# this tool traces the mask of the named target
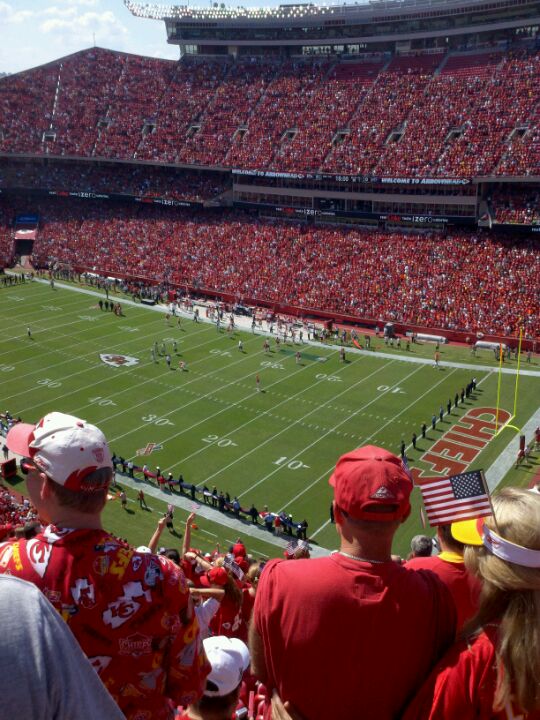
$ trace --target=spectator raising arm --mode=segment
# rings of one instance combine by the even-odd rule
[[[159,519],[156,529],[151,538],[149,542],[148,547],[153,554],[157,552],[158,543],[162,533],[166,525],[168,517],[167,514]]]
[[[189,550],[191,546],[191,530],[193,522],[196,516],[197,515],[193,512],[187,517],[185,527],[184,538],[182,548],[182,556],[184,557]]]

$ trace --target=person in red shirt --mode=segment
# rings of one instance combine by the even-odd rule
[[[200,579],[200,586],[222,588],[224,592],[224,596],[216,613],[212,619],[209,626],[213,634],[239,638],[247,641],[247,627],[243,619],[242,608],[244,600],[243,585],[223,565],[212,566]]]
[[[441,551],[438,556],[420,557],[414,557],[407,561],[406,566],[416,570],[421,569],[430,570],[436,574],[448,588],[452,596],[457,611],[457,632],[460,632],[465,622],[475,614],[478,606],[478,599],[481,587],[479,580],[469,573],[465,567],[463,556],[465,545],[457,540],[463,522],[458,522],[451,525],[439,525],[437,529],[437,536]]]
[[[169,720],[174,705],[191,703],[201,695],[209,668],[200,640],[198,626],[184,576],[180,569],[164,557],[136,551],[102,529],[101,518],[112,476],[111,455],[103,433],[96,427],[70,415],[54,412],[45,416],[37,425],[19,424],[8,433],[6,442],[13,452],[25,456],[20,465],[26,469],[28,493],[46,527],[33,539],[13,540],[0,545],[0,571],[35,583],[65,620],[106,687],[128,720]]]
[[[478,613],[465,628],[463,637],[438,664],[405,713],[404,720],[442,720],[457,718],[461,720],[495,720],[540,719],[540,495],[516,488],[505,488],[492,498],[494,516],[476,522],[476,536],[482,540],[481,547],[467,546],[465,553],[465,565],[479,577],[483,584]]]
[[[334,512],[341,548],[328,557],[293,561],[275,560],[266,564],[259,581],[250,636],[253,673],[271,690],[276,688],[283,701],[289,703],[301,716],[310,720],[347,720],[360,717],[364,720],[389,720],[398,717],[433,665],[453,640],[455,632],[455,611],[449,591],[433,573],[410,570],[391,561],[393,535],[409,515],[412,484],[399,458],[381,448],[366,446],[340,457],[330,481],[334,489]]]

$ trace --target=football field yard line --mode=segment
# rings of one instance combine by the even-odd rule
[[[417,397],[398,413],[363,440],[363,444],[367,444],[369,440],[391,423],[395,422],[397,418],[412,407],[424,397],[431,392],[447,378],[447,376],[431,387],[422,395]],[[321,475],[321,476],[307,486],[284,506],[279,510],[282,510],[295,501],[318,483],[322,477],[331,472],[333,465]],[[388,390],[382,393],[377,397],[372,400],[365,406],[353,414],[355,415],[387,394],[400,382],[404,382],[414,375],[417,370],[414,370],[402,380],[398,380],[394,385],[389,387]],[[302,453],[308,450],[327,436],[348,419],[345,419],[324,434],[318,440],[304,448],[291,458],[291,460],[296,458]],[[270,477],[282,468],[278,468],[266,476]]]
[[[109,382],[112,378],[111,376],[82,387],[77,389],[77,393],[83,390],[91,389],[103,383]],[[136,369],[154,366],[155,363],[151,361],[146,363],[141,363],[134,367],[131,371],[128,369],[124,372],[124,376],[128,374],[136,373]],[[62,380],[70,379],[89,372],[89,368],[88,368],[66,376],[62,376]],[[71,390],[70,392],[55,397],[54,400],[57,401],[66,397],[70,397],[73,393]],[[156,380],[155,378],[151,378],[136,386],[141,387]],[[208,341],[190,349],[197,349],[209,344],[213,344],[213,341]],[[147,398],[145,402],[151,401],[168,393],[161,393],[163,394]],[[191,363],[193,365],[206,361],[209,358],[205,357]],[[132,391],[132,387],[117,392],[109,397],[112,397],[123,392]],[[25,394],[34,390],[33,386],[27,390],[20,391],[18,395]],[[102,368],[102,363],[97,363],[90,369],[94,370]],[[160,377],[168,377],[171,371],[168,370],[161,373]],[[18,412],[25,412],[32,408],[26,408]],[[175,386],[172,390],[177,390],[180,388]],[[16,396],[7,396],[6,400]],[[199,377],[189,382],[195,382]],[[65,362],[72,362],[71,358],[70,360]],[[87,404],[81,407],[87,407]],[[206,374],[201,377],[206,377]],[[127,408],[125,412],[129,410]],[[64,363],[59,363],[59,365]]]
[[[300,422],[317,411],[315,408],[283,428],[277,433],[268,438],[227,465],[210,475],[206,477],[204,483],[208,482],[215,477],[252,454],[278,437],[284,432],[288,431]],[[374,402],[383,397],[395,387],[398,382],[403,382],[417,372],[419,368],[415,368],[411,373],[404,378],[400,379],[385,391],[381,392],[378,396],[368,403],[357,410],[352,412],[349,416],[338,423],[315,441],[309,445],[300,450],[293,456],[289,458],[290,461],[296,459],[300,453],[304,452],[312,447],[343,424],[347,422]],[[353,389],[381,371],[394,361],[390,360],[387,364],[377,368],[371,373],[353,384],[349,386],[339,393],[320,405],[319,410],[329,403],[334,401],[342,395],[351,392]],[[282,468],[278,467],[252,485],[244,491],[237,495],[240,498],[250,492]]]
[[[315,532],[310,535],[310,539],[314,538],[331,523],[331,522],[330,518],[318,528]]]
[[[455,368],[447,377],[443,378],[438,382],[427,390],[421,395],[415,398],[409,405],[404,408],[392,418],[365,439],[365,444],[389,424],[397,419],[401,415],[434,390],[444,381],[454,373],[456,370]],[[336,465],[332,465],[329,469],[324,472],[318,479],[305,488],[292,499],[288,504],[289,505],[295,501],[306,492],[313,487],[324,477],[328,475]],[[316,530],[316,532],[311,536],[313,537],[328,525],[330,521],[329,520]]]
[[[187,428],[163,440],[163,443],[176,439],[185,433],[193,429],[199,425],[229,410],[257,394],[257,391],[254,391],[237,401],[230,406],[222,409]],[[213,390],[189,402],[182,406],[175,408],[169,412],[162,415],[163,418],[167,418],[197,402],[233,385],[237,384],[240,380],[236,379],[216,390]],[[312,366],[304,366],[299,370],[285,378],[281,378],[270,384],[268,387],[269,388],[293,377],[300,372],[308,369]],[[137,427],[122,435],[114,438],[111,442],[114,442],[128,435],[138,431],[141,427]],[[233,367],[241,363],[252,359],[255,356],[244,357],[239,361],[226,366],[228,368]],[[203,379],[211,376],[215,373],[221,372],[224,368],[220,367],[198,379]],[[160,397],[170,393],[167,392],[155,397]],[[263,351],[259,351],[256,355],[263,355]],[[176,391],[182,387],[176,387],[172,390]],[[145,404],[148,400],[147,398],[143,403],[139,403],[139,405]],[[175,463],[171,469],[180,463]],[[130,408],[139,407],[137,405]],[[195,380],[189,382],[195,382]],[[323,382],[322,380],[317,382]],[[149,399],[153,400],[154,398]]]
[[[91,358],[98,354],[94,349],[92,352],[79,356],[72,355],[71,357],[64,361],[41,368],[21,376],[17,376],[17,379],[28,377],[39,372],[45,372],[59,367],[64,364],[73,362],[73,359],[80,360],[82,359],[86,362],[91,362],[86,360],[87,357]],[[95,370],[103,368],[103,363],[99,362],[92,363],[92,368],[85,368],[85,369],[67,376],[62,376],[61,380],[69,379],[78,375],[87,373],[91,370]],[[130,374],[136,373],[136,368],[139,369],[156,365],[157,364],[151,361],[149,362],[141,362],[131,370],[126,368],[123,372],[123,376]],[[206,345],[213,344],[213,339],[197,345],[188,347],[190,351],[200,349]],[[112,349],[120,346],[123,350],[127,344],[128,346],[130,341],[116,345],[108,346]],[[139,336],[138,339],[133,338],[133,342],[136,342],[141,339],[145,340],[153,336],[149,335]],[[47,353],[54,353],[63,352],[63,350],[48,350]],[[201,358],[201,359],[193,362],[192,365],[198,364],[200,362],[208,358]],[[98,381],[99,383],[108,381],[110,378]],[[198,332],[193,334],[192,338],[200,333]],[[29,391],[21,391],[20,395]],[[58,400],[64,397],[66,396],[58,396]],[[139,352],[134,350],[131,352]],[[163,375],[167,375],[167,373],[163,373]],[[30,359],[35,360],[35,357]],[[6,380],[2,382],[9,382]],[[113,334],[116,335],[117,331]]]
[[[100,342],[105,341],[110,336],[114,337],[118,335],[118,327],[111,332],[100,336],[97,340],[94,338],[80,339],[75,343],[63,348],[46,349],[44,356],[49,355],[65,354],[70,352],[74,348],[80,347],[81,343]],[[82,355],[72,355],[66,359],[60,362],[51,364],[37,369],[23,375],[18,375],[17,379],[24,378],[39,372],[45,372],[61,366],[68,363],[72,363],[74,359],[83,360],[87,357],[95,357],[97,352],[95,349],[90,352],[85,353]],[[17,368],[24,363],[35,363],[35,355],[17,362]],[[42,350],[43,346],[34,344],[29,348]],[[129,339],[120,344],[111,346],[112,349],[121,345],[129,344]],[[146,335],[141,337],[143,340],[151,336]],[[95,367],[101,367],[100,363],[95,363]],[[2,382],[8,382],[8,380],[0,381],[0,386]],[[73,338],[73,336],[66,335],[64,336]],[[39,343],[39,340],[34,340],[35,343]],[[135,342],[135,338],[131,341]]]
[[[231,515],[222,513],[212,506],[198,503],[199,508],[194,511],[197,515],[229,529],[233,529],[238,533],[244,534],[271,545],[282,548],[286,547],[292,537],[286,535],[279,537],[263,529],[261,525],[237,519]],[[170,494],[151,485],[137,481],[124,475],[116,474],[121,485],[126,485],[135,490],[143,488],[145,495],[158,499],[167,504],[171,504],[189,513],[193,511],[194,501],[187,497],[175,494]],[[315,546],[312,553],[313,557],[327,555],[330,551],[321,547]]]
[[[174,464],[170,466],[171,470],[191,459],[202,452],[203,452],[214,446],[220,440],[227,438],[233,434],[243,429],[252,423],[257,421],[264,417],[273,413],[280,406],[288,403],[299,395],[311,390],[320,384],[325,382],[325,379],[320,379],[310,385],[300,390],[295,394],[289,396],[284,400],[275,405],[273,405],[271,410],[262,411],[257,417],[251,418],[235,428],[229,430],[217,440],[211,443],[208,443],[189,455],[182,458]],[[225,412],[230,410],[245,400],[241,400],[235,403],[231,403],[229,407],[225,408],[219,412]],[[196,423],[189,428],[184,429],[186,432],[196,427],[203,422],[211,418],[205,418],[205,419]],[[221,469],[226,469],[231,465],[242,459],[243,456],[234,461],[229,465]],[[248,399],[257,395],[257,390],[245,398]],[[299,419],[302,420],[314,411],[309,411],[311,412]],[[214,476],[212,475],[207,477],[204,482],[206,482]],[[260,447],[270,440],[268,440],[257,447]],[[250,450],[246,455],[250,454],[254,450]],[[275,385],[283,380],[280,380],[273,384]],[[300,421],[296,420],[294,424]],[[296,373],[301,372],[304,368]],[[282,433],[281,431],[276,436]],[[334,400],[335,396],[331,399]],[[288,379],[292,376],[288,376]]]

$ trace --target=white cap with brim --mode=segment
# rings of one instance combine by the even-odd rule
[[[222,697],[228,695],[240,685],[244,673],[250,665],[250,656],[248,648],[240,639],[223,636],[212,636],[203,641],[204,649],[212,668],[206,683],[210,683],[218,689],[205,688],[204,694],[211,697]]]
[[[37,467],[58,484],[75,491],[85,489],[82,484],[85,477],[96,470],[104,468],[112,468],[111,454],[104,435],[97,427],[71,415],[57,412],[51,412],[34,425],[19,422],[11,428],[6,438],[6,444],[12,452],[30,458]]]

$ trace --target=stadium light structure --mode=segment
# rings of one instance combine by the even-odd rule
[[[237,7],[233,8],[217,7],[213,8],[191,7],[184,5],[169,6],[137,3],[130,0],[124,0],[125,7],[135,16],[150,19],[164,20],[169,19],[180,19],[203,20],[207,19],[224,20],[246,19],[250,20],[283,19],[300,19],[312,16],[323,16],[335,13],[336,8],[344,10],[355,6],[337,5],[333,7],[329,5],[300,4],[282,5],[275,8],[254,8]]]

